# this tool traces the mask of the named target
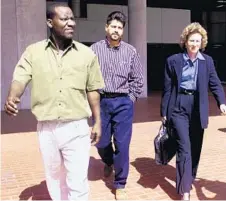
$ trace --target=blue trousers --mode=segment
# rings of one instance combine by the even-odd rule
[[[123,97],[109,98],[102,98],[100,103],[101,107],[102,129],[102,135],[100,140],[97,146],[98,152],[103,162],[108,165],[114,165],[115,174],[114,187],[117,189],[125,187],[129,171],[129,147],[131,139],[132,131],[132,127],[134,111],[134,105],[131,99],[127,96]],[[112,142],[112,138],[113,136],[113,141],[115,150],[113,149]]]
[[[197,97],[197,95],[191,95],[179,94],[174,112],[172,113],[171,122],[175,132],[178,147],[176,157],[176,186],[178,194],[182,194],[186,192],[190,192],[192,185],[197,173],[197,170],[200,158],[201,150],[202,146],[204,129],[202,129],[200,121],[199,107]]]

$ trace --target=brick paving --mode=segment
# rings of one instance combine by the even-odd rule
[[[40,155],[37,137],[35,130],[35,121],[29,111],[21,111],[20,117],[14,119],[7,117],[2,112],[1,158],[1,200],[50,200],[46,187],[42,161]],[[153,141],[158,131],[160,125],[159,108],[160,94],[153,94],[149,99],[142,99],[136,103],[133,135],[130,150],[130,172],[128,180],[127,189],[129,200],[173,200],[180,199],[175,192],[175,158],[166,166],[156,166],[154,159],[154,152]],[[191,195],[191,200],[226,200],[226,116],[221,116],[217,108],[212,96],[210,98],[210,121],[209,126],[205,133],[203,149],[198,174],[198,178],[194,183]],[[112,191],[112,178],[104,179],[102,175],[103,165],[97,153],[96,149],[92,147],[91,152],[89,172],[90,196],[90,200],[114,200],[114,195]]]

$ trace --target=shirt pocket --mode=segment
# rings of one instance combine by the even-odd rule
[[[69,70],[68,75],[66,78],[70,88],[80,90],[84,90],[86,89],[87,77],[87,70],[83,68],[77,67],[78,66],[74,67],[73,67]]]

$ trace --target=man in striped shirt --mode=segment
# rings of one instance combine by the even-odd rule
[[[134,110],[134,103],[141,93],[142,92],[143,82],[142,68],[139,55],[134,47],[127,43],[121,40],[126,20],[125,16],[122,12],[116,11],[109,14],[105,28],[106,34],[106,38],[92,45],[91,47],[98,57],[106,87],[101,92],[101,108],[102,130],[102,135],[100,141],[97,145],[98,152],[100,156],[105,164],[104,171],[104,177],[110,177],[114,166],[115,173],[114,186],[116,190],[116,200],[123,200],[128,199],[125,190],[124,191],[129,170],[129,148],[132,132],[132,126]],[[112,134],[114,141],[114,151],[112,145]]]

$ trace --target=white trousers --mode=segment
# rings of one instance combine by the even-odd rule
[[[50,195],[53,200],[88,200],[88,195],[89,189],[87,176],[88,174],[88,169],[90,153],[90,146],[91,144],[89,127],[86,118],[78,121],[69,121],[65,122],[59,121],[46,121],[38,122],[37,129],[42,157],[43,159],[46,178],[47,187]]]

